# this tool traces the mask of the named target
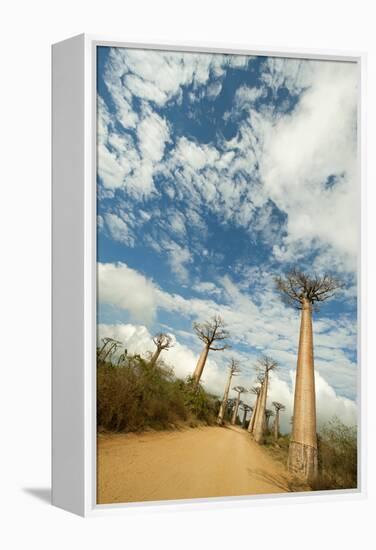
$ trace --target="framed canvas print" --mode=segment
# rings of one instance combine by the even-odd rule
[[[361,372],[361,110],[362,56],[315,52],[280,52],[222,47],[128,44],[81,35],[53,46],[53,503],[81,515],[139,504],[220,503],[230,499],[249,503],[259,498],[336,498],[343,493],[357,497],[364,491]]]

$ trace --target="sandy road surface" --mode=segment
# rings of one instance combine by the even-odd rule
[[[273,460],[262,447],[253,442],[246,432],[236,427],[204,427],[180,431],[133,434],[100,435],[98,439],[98,503],[108,503],[213,497],[288,492],[288,474],[281,464]]]

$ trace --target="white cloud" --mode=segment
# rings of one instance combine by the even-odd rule
[[[117,308],[126,309],[133,319],[147,323],[151,323],[155,316],[157,307],[155,287],[152,282],[136,271],[121,263],[116,264],[106,263],[99,263],[97,267],[98,279],[98,300],[102,303],[111,305]]]
[[[257,87],[250,87],[245,85],[241,85],[237,90],[235,94],[235,103],[236,107],[241,108],[247,105],[253,104],[257,99],[264,95],[264,89]]]
[[[192,287],[196,292],[204,294],[217,295],[221,295],[222,291],[213,283],[212,282],[204,281],[205,282],[200,282],[196,284]]]
[[[134,246],[134,237],[131,230],[127,224],[120,217],[115,214],[111,213],[106,213],[104,216],[105,221],[112,238],[117,241],[123,242],[125,244],[129,246]]]
[[[137,134],[139,142],[139,146],[143,159],[146,159],[153,163],[155,163],[161,160],[163,156],[166,142],[169,140],[169,130],[165,120],[155,113],[149,112],[137,127]]]
[[[168,262],[170,266],[172,271],[178,278],[180,282],[187,282],[189,279],[189,272],[186,265],[192,262],[192,256],[187,247],[181,246],[174,241],[165,239],[161,244],[162,251],[167,251],[168,258]]]
[[[261,158],[261,178],[268,196],[288,215],[287,227],[288,235],[284,238],[282,247],[276,248],[275,253],[282,260],[291,260],[303,246],[305,251],[311,247],[330,247],[331,253],[328,259],[339,255],[343,268],[351,271],[355,270],[358,247],[358,210],[359,192],[356,176],[356,134],[357,72],[356,65],[348,63],[305,62],[306,80],[309,86],[302,94],[296,107],[291,113],[281,116],[268,128],[264,128],[264,143]],[[330,176],[336,176],[337,182],[331,187],[326,187],[325,183]],[[290,65],[283,63],[283,70]]]

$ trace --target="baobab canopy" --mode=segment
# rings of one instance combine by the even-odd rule
[[[286,303],[300,309],[302,308],[303,301],[306,300],[317,307],[317,303],[325,301],[334,296],[336,290],[342,286],[338,280],[329,274],[325,274],[321,277],[316,275],[310,276],[303,272],[295,268],[284,276],[280,276],[275,279],[277,288],[281,293]]]

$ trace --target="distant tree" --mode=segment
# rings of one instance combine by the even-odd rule
[[[274,430],[274,440],[277,441],[279,437],[279,423],[280,411],[281,411],[285,410],[285,406],[279,402],[274,401],[272,404],[273,404],[275,411]]]
[[[227,402],[227,409],[226,413],[229,420],[231,421],[232,413],[234,409],[236,403],[236,399],[234,398],[229,398]]]
[[[254,386],[250,389],[250,393],[252,393],[256,395],[256,399],[254,403],[253,408],[252,414],[249,422],[247,431],[250,433],[253,433],[255,418],[256,416],[259,403],[259,398],[261,390],[262,382],[263,381],[260,381],[260,385],[256,386]]]
[[[237,376],[240,372],[239,363],[235,359],[231,359],[231,362],[229,368],[228,376],[224,392],[223,398],[221,403],[217,421],[218,424],[221,425],[223,424],[228,400],[229,392],[231,385],[232,377]]]
[[[151,358],[150,363],[151,365],[155,365],[162,351],[164,350],[168,351],[173,345],[173,340],[170,334],[162,333],[158,333],[153,337],[153,341],[156,347],[155,351]]]
[[[229,332],[225,329],[225,325],[223,320],[218,314],[208,321],[203,323],[194,323],[193,327],[199,339],[204,343],[204,347],[198,360],[193,376],[196,384],[200,381],[206,362],[209,350],[216,351],[222,351],[229,348],[229,344],[225,342],[230,336]],[[215,345],[216,342],[222,342],[222,345]]]
[[[269,381],[269,373],[276,368],[277,368],[278,364],[275,360],[270,357],[263,355],[258,361],[257,368],[258,372],[262,375],[263,381],[260,392],[258,409],[256,414],[253,432],[255,441],[260,444],[264,443],[265,419],[265,414]]]
[[[293,306],[301,311],[301,320],[294,400],[293,423],[289,449],[288,466],[290,471],[306,480],[313,480],[317,478],[318,472],[318,447],[317,442],[315,386],[313,343],[312,318],[312,311],[317,310],[319,304],[333,297],[335,293],[342,285],[333,277],[327,274],[321,277],[308,275],[298,270],[294,269],[283,277],[276,277],[276,285],[286,303]]]
[[[264,433],[269,434],[270,432],[269,426],[269,422],[271,417],[274,416],[274,412],[270,409],[265,409],[264,417],[265,421],[264,428]]]
[[[243,402],[241,405],[241,407],[243,411],[242,428],[245,429],[246,425],[246,421],[247,415],[249,411],[252,411],[252,407],[249,405]]]
[[[238,411],[240,403],[240,395],[248,391],[242,386],[237,386],[232,389],[237,393],[237,395],[235,405],[231,421],[231,424],[234,425],[236,424],[236,420],[238,415]]]

